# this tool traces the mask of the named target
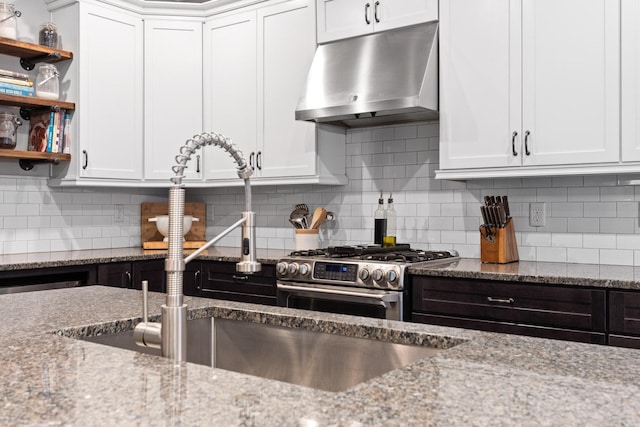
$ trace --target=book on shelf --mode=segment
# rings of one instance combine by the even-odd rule
[[[19,72],[1,69],[0,70],[0,76],[7,77],[15,79],[24,80],[29,80],[29,76],[28,74]]]
[[[63,109],[57,111],[53,111],[45,110],[35,111],[31,113],[28,141],[28,150],[42,152],[59,153],[70,152],[70,145],[69,138],[71,133],[67,130],[70,126],[71,114]]]
[[[34,92],[33,87],[28,87],[26,86],[21,88],[15,87],[17,88],[11,88],[1,87],[0,85],[0,94],[5,94],[10,95],[30,97],[34,97]]]
[[[0,75],[0,82],[5,83],[7,83],[22,87],[28,86],[29,87],[33,87],[34,85],[32,81],[28,80],[24,80],[16,79],[9,77],[7,77]]]

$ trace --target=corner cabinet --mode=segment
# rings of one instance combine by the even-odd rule
[[[6,38],[0,37],[0,54],[20,58],[20,63],[24,69],[30,70],[36,67],[39,62],[45,62],[52,63],[71,60],[74,56],[71,52]],[[31,110],[54,109],[60,108],[70,111],[75,109],[75,103],[59,100],[51,100],[34,97],[29,97],[0,94],[0,106],[19,107],[22,118],[29,120]],[[34,163],[47,162],[57,164],[61,161],[67,161],[71,160],[71,155],[64,153],[48,153],[31,151],[7,149],[0,149],[0,158],[11,159],[18,159],[22,169],[30,170]]]
[[[268,184],[287,183],[312,183],[341,184],[345,182],[345,130],[295,120],[294,113],[299,98],[302,93],[308,72],[315,50],[315,10],[313,0],[293,0],[255,8],[251,10],[220,15],[206,22],[204,40],[204,128],[230,137],[243,153],[254,169],[252,182]],[[235,166],[227,154],[219,150],[211,150],[204,154],[205,181],[222,183],[241,184],[237,177]]]
[[[77,2],[52,11],[52,18],[64,32],[64,44],[78,52],[78,57],[60,84],[69,86],[69,93],[76,94],[82,109],[76,113],[72,135],[72,145],[76,160],[59,180],[59,184],[95,183],[105,185],[120,180],[138,180],[142,179],[143,97],[143,24],[141,16],[116,8],[83,2]]]
[[[323,43],[340,39],[407,26],[438,19],[438,0],[316,0],[318,13],[317,28],[318,43]]]
[[[598,172],[615,173],[615,166],[620,160],[620,40],[619,1],[587,0],[578,3],[570,0],[547,1],[525,0],[441,0],[440,5],[440,86],[441,100],[440,123],[440,170],[435,173],[438,178],[461,179],[479,177],[526,176]]]

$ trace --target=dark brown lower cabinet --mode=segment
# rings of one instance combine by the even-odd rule
[[[548,338],[602,344],[606,344],[606,291],[597,289],[503,282],[496,282],[468,279],[441,278],[421,276],[413,276],[412,321],[439,325]]]
[[[610,333],[608,339],[608,344],[616,346],[640,349],[640,292],[635,291],[609,291],[609,329]]]
[[[118,262],[102,264],[98,265],[97,283],[110,286],[134,289],[141,289],[141,284],[143,280],[148,280],[149,291],[162,292],[166,292],[166,275],[164,269],[164,258],[157,260],[146,260],[127,262]]]
[[[27,292],[41,290],[67,288],[94,284],[96,282],[97,270],[95,265],[80,265],[78,266],[48,267],[24,270],[9,270],[0,272],[0,294]]]
[[[203,275],[198,295],[205,297],[270,305],[277,306],[276,291],[276,277],[274,265],[262,264],[262,271],[252,274],[240,273],[236,272],[236,263],[232,262],[213,261],[209,262],[203,261]]]

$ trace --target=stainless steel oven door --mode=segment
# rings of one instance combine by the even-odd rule
[[[356,315],[392,320],[403,320],[403,293],[398,291],[390,291],[379,289],[351,288],[338,286],[311,284],[295,282],[277,282],[277,298],[279,306],[343,314]]]

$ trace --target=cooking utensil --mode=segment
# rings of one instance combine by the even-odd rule
[[[326,220],[327,214],[327,212],[325,208],[319,207],[315,209],[311,222],[309,229],[318,229],[322,223]]]
[[[304,229],[308,228],[308,223],[307,216],[309,212],[307,204],[297,204],[294,208],[290,215],[289,221],[298,229]]]

